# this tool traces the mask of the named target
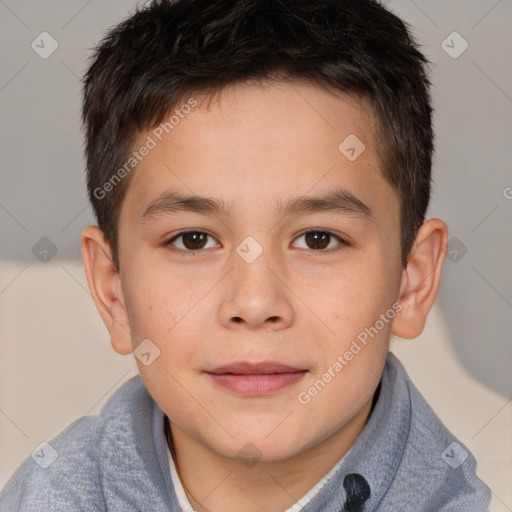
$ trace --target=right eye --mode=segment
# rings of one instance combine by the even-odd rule
[[[171,246],[178,247],[178,249],[171,248],[172,251],[176,252],[193,254],[199,252],[203,249],[208,248],[206,242],[208,237],[213,238],[212,236],[205,232],[196,230],[186,230],[175,235],[164,244],[166,246]],[[175,241],[181,241],[176,245]],[[216,248],[216,245],[211,246]]]

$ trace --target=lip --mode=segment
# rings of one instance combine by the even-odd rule
[[[213,374],[226,374],[249,375],[257,374],[264,375],[294,372],[301,371],[302,369],[294,367],[277,362],[267,361],[256,363],[242,361],[233,363],[232,364],[219,367],[207,372]]]
[[[308,370],[298,368],[276,362],[269,361],[267,362],[254,363],[248,362],[238,362],[228,365],[222,366],[206,372],[209,377],[218,385],[228,390],[244,396],[267,396],[297,383],[302,379]]]

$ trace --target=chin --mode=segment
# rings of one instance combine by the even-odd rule
[[[246,464],[250,467],[251,461],[262,462],[279,462],[297,455],[306,449],[308,442],[304,437],[304,433],[295,436],[285,427],[279,435],[276,431],[284,425],[280,425],[275,432],[270,434],[272,428],[263,431],[257,430],[245,429],[239,433],[231,432],[235,437],[224,439],[225,442],[211,447],[216,451],[223,456],[230,458],[238,458],[241,462],[250,461]]]

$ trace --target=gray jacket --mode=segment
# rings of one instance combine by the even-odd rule
[[[0,494],[0,512],[68,512],[75,511],[100,512],[180,512],[170,473],[163,427],[163,412],[148,393],[140,377],[136,376],[114,393],[99,415],[81,418],[23,462]],[[394,355],[389,353],[381,380],[379,396],[371,417],[337,472],[302,510],[309,512],[483,512],[490,501],[490,489],[475,475],[475,458],[444,426],[409,379],[403,367]]]

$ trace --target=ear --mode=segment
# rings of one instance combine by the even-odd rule
[[[99,227],[91,224],[82,231],[81,242],[82,255],[88,286],[97,309],[110,334],[112,345],[115,351],[123,355],[129,354],[133,351],[127,313],[119,273],[113,265],[110,247]]]
[[[443,265],[447,251],[448,239],[448,229],[446,224],[440,219],[425,220],[419,229],[413,246],[402,274],[399,302],[402,306],[402,310],[396,315],[392,328],[392,333],[403,338],[416,338],[423,330],[427,315],[437,295]]]

